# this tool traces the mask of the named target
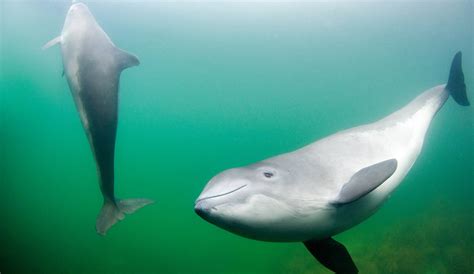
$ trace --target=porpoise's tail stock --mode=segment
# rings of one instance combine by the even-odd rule
[[[452,61],[449,77],[447,84],[445,88],[453,98],[459,105],[466,106],[470,105],[469,101],[467,97],[466,86],[464,80],[464,75],[462,69],[462,52],[457,52]]]
[[[116,223],[124,219],[126,214],[130,214],[143,207],[154,202],[153,200],[140,198],[138,199],[128,199],[122,200],[116,199],[115,203],[108,201],[104,203],[100,212],[97,218],[96,227],[97,233],[103,236],[106,235],[107,231]]]

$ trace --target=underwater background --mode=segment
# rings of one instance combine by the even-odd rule
[[[260,1],[165,2],[149,1],[85,1],[99,23],[117,46],[138,56],[142,63],[121,73],[119,122],[116,146],[116,196],[123,198],[147,197],[156,201],[113,227],[104,238],[95,233],[95,221],[102,203],[94,160],[65,78],[61,76],[63,70],[59,46],[42,52],[41,46],[60,33],[70,1],[28,1],[0,0],[0,273],[328,273],[300,243],[265,243],[241,238],[204,221],[193,212],[194,201],[210,178],[222,170],[247,164],[295,149],[340,130],[377,120],[405,105],[424,90],[446,82],[452,57],[460,49],[463,53],[463,65],[469,100],[474,101],[474,1],[344,1],[304,2]],[[474,107],[460,107],[450,99],[436,116],[428,132],[422,153],[403,183],[378,212],[363,223],[335,237],[348,248],[361,273],[472,273],[474,269],[474,173]]]

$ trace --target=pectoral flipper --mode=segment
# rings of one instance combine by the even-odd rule
[[[313,256],[322,264],[329,269],[337,274],[354,274],[359,272],[349,253],[345,246],[335,240],[331,238],[327,238],[322,240],[313,240],[305,241],[304,244]]]

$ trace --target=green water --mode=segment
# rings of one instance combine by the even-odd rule
[[[472,1],[324,2],[218,2],[86,1],[89,8],[116,45],[139,56],[142,65],[124,71],[121,80],[119,124],[116,148],[116,194],[122,198],[147,197],[157,201],[114,226],[105,238],[95,234],[95,220],[102,202],[92,155],[62,71],[59,47],[41,51],[42,45],[59,34],[70,1],[25,1],[1,0],[0,6],[0,273],[329,273],[298,243],[264,243],[235,236],[200,219],[193,211],[194,200],[211,177],[224,169],[247,164],[297,148],[339,130],[376,120],[398,109],[427,88],[446,82],[451,59],[456,51],[463,50],[463,64],[469,96],[473,102],[474,70],[474,9]],[[362,273],[472,273],[474,269],[474,207],[472,202],[474,161],[474,107],[461,108],[450,99],[432,123],[420,157],[402,184],[380,211],[363,223],[335,237],[347,246]]]

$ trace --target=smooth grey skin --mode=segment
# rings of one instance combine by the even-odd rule
[[[137,57],[116,47],[98,24],[86,5],[82,3],[76,3],[71,6],[67,14],[61,35],[47,43],[43,48],[45,49],[59,43],[61,47],[62,57],[65,75],[96,161],[100,187],[104,199],[104,203],[96,222],[96,231],[103,236],[111,226],[124,218],[124,213],[130,213],[154,201],[147,199],[139,199],[117,200],[114,194],[114,154],[117,125],[119,81],[121,72],[126,68],[139,65],[139,61]]]
[[[444,85],[436,86],[424,92],[404,107],[378,121],[339,132],[294,151],[276,156],[251,165],[227,170],[213,177],[196,200],[195,205],[195,212],[206,220],[222,228],[239,235],[257,240],[283,242],[306,242],[312,240],[317,243],[350,228],[364,220],[376,211],[400,183],[415,162],[421,150],[427,130],[433,118],[451,94],[460,105],[468,105],[461,65],[460,51],[453,60],[448,86]]]

